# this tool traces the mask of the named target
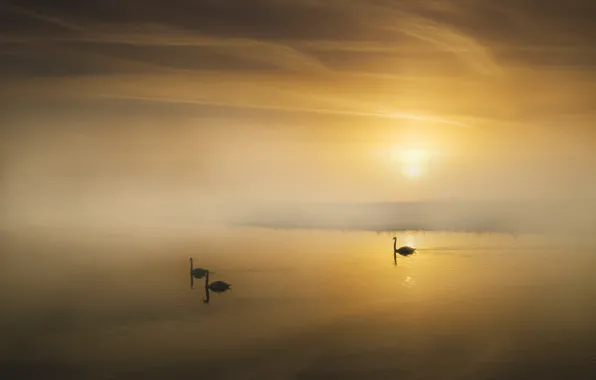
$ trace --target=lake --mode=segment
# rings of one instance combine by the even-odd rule
[[[596,246],[553,237],[482,234],[398,232],[401,244],[416,245],[420,250],[410,257],[393,259],[393,233],[238,228],[149,234],[136,233],[104,234],[86,232],[67,234],[31,232],[3,233],[0,299],[0,378],[7,379],[370,379],[596,379]],[[210,281],[223,280],[233,285],[228,292],[210,295],[210,303],[204,303],[203,279],[195,279],[195,289],[190,289],[189,256],[193,256],[195,265],[212,270]]]

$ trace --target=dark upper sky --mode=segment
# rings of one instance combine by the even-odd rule
[[[107,0],[103,1],[2,1],[0,9],[0,30],[3,46],[2,75],[71,75],[127,72],[124,63],[154,65],[161,68],[196,70],[269,70],[273,68],[302,72],[320,70],[350,69],[370,72],[370,62],[403,58],[427,61],[448,55],[462,56],[474,70],[485,73],[496,70],[497,66],[534,65],[541,67],[592,67],[596,62],[596,54],[594,45],[596,4],[589,0],[508,0],[402,1],[321,0],[299,1],[278,0],[126,1]],[[452,62],[445,70],[461,73],[462,68]],[[397,73],[385,67],[374,72]],[[90,57],[99,55],[106,60],[100,63]]]
[[[5,150],[5,178],[25,172],[15,157],[35,149],[43,163],[57,162],[45,172],[72,176],[130,172],[188,180],[190,173],[201,173],[200,184],[219,194],[224,187],[249,198],[272,192],[316,199],[335,198],[339,188],[344,199],[383,200],[461,195],[461,183],[476,194],[501,195],[494,187],[502,182],[521,183],[510,195],[532,196],[538,187],[548,193],[582,195],[596,189],[587,173],[594,163],[596,78],[596,2],[589,0],[452,0],[314,0],[56,1],[0,1],[0,96]],[[423,187],[400,184],[400,173],[388,174],[387,157],[399,150],[431,150],[438,164]],[[83,134],[88,147],[72,154],[77,160],[58,159],[60,152]],[[78,162],[79,169],[67,168],[66,162]],[[160,176],[146,168],[160,166]],[[562,183],[584,184],[567,188]]]

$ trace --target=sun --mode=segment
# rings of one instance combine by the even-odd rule
[[[402,172],[406,177],[411,178],[415,178],[419,177],[422,173],[422,169],[420,166],[416,165],[407,165],[402,168]]]
[[[401,166],[402,174],[409,179],[414,179],[423,175],[425,167],[431,155],[429,151],[422,149],[400,149],[395,151],[394,156]]]

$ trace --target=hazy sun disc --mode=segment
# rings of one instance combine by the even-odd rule
[[[403,167],[402,171],[405,176],[409,178],[414,178],[419,177],[422,173],[422,169],[420,166],[416,165],[407,165]]]
[[[402,172],[405,177],[412,179],[419,177],[423,174],[425,165],[430,158],[431,154],[427,151],[422,149],[406,149],[402,150],[395,151],[395,157],[400,164],[402,168]]]

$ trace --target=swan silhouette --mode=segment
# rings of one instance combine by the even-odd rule
[[[190,273],[191,277],[202,278],[206,276],[208,272],[208,270],[203,268],[194,268],[193,265],[193,258],[191,257],[189,258],[190,268]]]
[[[227,283],[223,281],[215,281],[209,284],[209,278],[210,270],[203,268],[193,268],[193,258],[191,257],[189,258],[190,268],[190,286],[191,290],[194,289],[194,278],[201,278],[205,277],[205,297],[204,302],[209,304],[210,296],[210,291],[214,292],[219,293],[225,292],[231,288],[231,284]]]
[[[416,248],[408,246],[403,246],[399,248],[397,248],[397,238],[393,236],[394,246],[394,257],[395,259],[397,253],[402,256],[408,256],[413,254],[416,250]]]
[[[217,293],[225,292],[231,288],[231,284],[227,283],[223,281],[215,281],[211,283],[209,283],[209,272],[208,269],[205,278],[205,284],[206,290],[208,287],[208,289]]]
[[[205,303],[209,303],[210,299],[210,291],[218,293],[223,293],[231,288],[231,284],[227,283],[223,281],[216,281],[209,284],[209,272],[207,269],[205,277],[205,297],[203,301]]]

